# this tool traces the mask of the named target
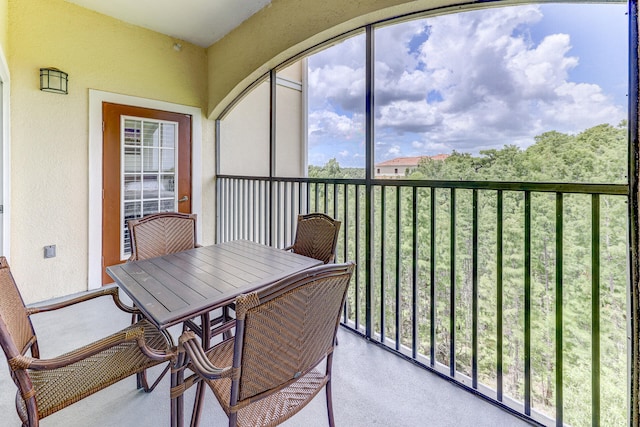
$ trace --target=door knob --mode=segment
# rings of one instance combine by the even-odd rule
[[[189,197],[186,195],[184,196],[177,201],[179,202],[184,202],[189,200]]]

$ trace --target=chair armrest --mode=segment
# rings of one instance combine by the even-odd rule
[[[238,370],[234,370],[231,366],[223,368],[217,367],[211,363],[199,342],[193,332],[187,331],[182,334],[179,339],[179,344],[184,350],[190,360],[191,366],[195,373],[204,378],[210,380],[224,378],[235,378],[234,374]]]
[[[138,309],[125,305],[119,298],[119,288],[115,285],[109,285],[101,288],[80,293],[73,296],[64,298],[56,302],[45,304],[37,303],[26,306],[26,310],[28,315],[51,311],[66,307],[93,299],[99,297],[111,295],[117,307],[128,313],[137,314],[141,313]]]
[[[175,356],[174,352],[169,353],[152,349],[146,345],[144,337],[144,328],[138,327],[122,331],[83,347],[72,351],[61,356],[49,359],[43,359],[35,358],[23,355],[16,356],[8,360],[10,366],[12,370],[20,369],[47,370],[58,369],[67,366],[124,343],[129,342],[136,341],[142,353],[148,357],[155,360],[168,360]]]

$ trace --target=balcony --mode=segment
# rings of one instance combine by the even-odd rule
[[[283,248],[293,237],[297,212],[322,211],[342,220],[337,260],[355,260],[358,264],[345,307],[334,366],[334,402],[337,425],[361,426],[378,425],[490,426],[545,425],[624,425],[626,417],[626,350],[627,185],[618,185],[333,179],[218,176],[218,240],[248,239]],[[150,395],[135,390],[133,377],[45,420],[42,425],[85,426],[89,417],[103,426],[167,426],[169,418],[168,378]],[[126,325],[130,320],[104,299],[58,312],[33,316],[43,357],[54,356]],[[324,402],[321,396],[286,425],[326,425]],[[8,425],[19,425],[13,406],[15,392],[4,364],[1,372],[5,382],[0,400]],[[224,416],[209,394],[205,419],[224,424]],[[69,327],[82,318],[85,326],[74,334]],[[564,245],[578,237],[580,243],[570,252]],[[576,421],[576,408],[584,408],[583,418]],[[188,409],[193,401],[193,389],[185,401]],[[130,416],[135,413],[146,414],[142,420]],[[578,301],[576,291],[587,296]],[[492,295],[485,294],[489,282]],[[577,395],[587,398],[576,403]]]
[[[627,302],[628,296],[627,185],[555,183],[349,179],[275,178],[218,176],[218,240],[248,239],[283,248],[293,237],[296,213],[324,212],[342,221],[337,261],[354,260],[357,264],[342,322],[345,327],[414,364],[538,425],[623,425],[627,423],[627,385],[619,379],[627,377]]]
[[[334,411],[337,425],[350,426],[394,425],[401,426],[429,425],[462,427],[525,426],[527,423],[481,399],[394,355],[340,327],[339,344],[334,360]],[[135,377],[131,377],[104,390],[43,420],[42,426],[84,427],[90,425],[105,427],[153,427],[169,425],[169,380],[166,376],[154,392],[148,394],[135,389]],[[114,307],[110,298],[100,298],[53,313],[44,313],[33,316],[34,327],[39,335],[42,357],[56,355],[126,326],[131,318]],[[2,363],[0,370],[0,410],[3,415],[2,426],[20,426],[14,405],[16,388],[12,384],[6,363]],[[327,426],[326,409],[322,392],[309,406],[284,424],[288,426]],[[226,418],[211,393],[207,393],[203,421],[207,425],[226,425]],[[185,413],[189,416],[194,397],[192,388],[185,398]],[[173,335],[180,334],[180,329],[172,330]],[[83,319],[83,325],[78,324],[78,319]]]

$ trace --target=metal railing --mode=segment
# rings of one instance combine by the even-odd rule
[[[594,425],[614,425],[627,419],[626,395],[627,357],[628,186],[587,184],[284,178],[221,176],[217,177],[217,241],[247,239],[283,248],[293,240],[297,213],[324,212],[342,221],[337,261],[354,260],[357,264],[342,324],[403,357],[454,382],[529,421],[544,425],[581,425],[585,416]],[[609,379],[619,382],[612,390]],[[587,407],[579,407],[578,396]]]

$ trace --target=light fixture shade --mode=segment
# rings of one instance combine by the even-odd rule
[[[63,94],[68,94],[68,74],[56,68],[40,68],[40,90],[48,92],[58,93]]]

